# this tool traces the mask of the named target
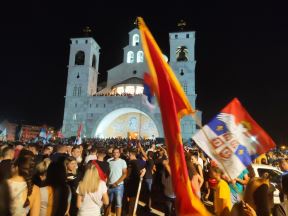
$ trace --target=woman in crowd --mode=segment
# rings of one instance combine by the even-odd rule
[[[78,197],[77,198],[77,207],[79,208],[78,215],[79,216],[100,216],[101,214],[101,208],[103,204],[108,206],[109,202],[109,198],[108,196],[106,183],[100,179],[97,168],[95,166],[92,162],[87,163],[87,168],[85,172],[83,180],[79,183],[79,186],[77,190]]]
[[[34,160],[34,156],[32,152],[24,149],[20,152],[19,156],[12,166],[12,178],[9,179],[8,182],[10,188],[11,196],[11,211],[13,216],[26,216],[30,211],[30,216],[39,216],[40,210],[40,199],[39,186],[33,185],[32,178],[32,174],[34,170],[35,165]]]
[[[204,181],[202,177],[198,174],[194,165],[190,159],[189,161],[190,156],[188,152],[188,158],[186,155],[186,161],[188,172],[189,178],[191,182],[192,187],[194,192],[198,197],[200,200],[201,196],[201,187]]]
[[[33,178],[33,182],[39,187],[43,187],[47,185],[44,184],[46,184],[45,179],[46,181],[47,170],[51,161],[49,158],[45,158],[45,159],[36,165],[36,172]]]
[[[71,195],[70,189],[66,182],[66,172],[65,167],[63,161],[59,160],[59,161],[51,163],[48,168],[47,172],[46,183],[47,186],[40,189],[41,193],[41,211],[40,216],[63,216],[68,215],[70,205]]]
[[[66,168],[66,181],[70,188],[72,196],[71,199],[71,204],[69,212],[70,216],[76,216],[78,211],[78,209],[76,205],[77,201],[77,195],[76,190],[77,188],[82,175],[78,172],[78,167],[77,162],[75,157],[71,156],[70,156],[66,158],[64,163]]]

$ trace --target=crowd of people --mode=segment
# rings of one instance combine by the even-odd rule
[[[114,92],[116,93],[112,92],[107,92],[109,93],[98,93],[92,96],[132,96],[130,97],[135,96],[140,96],[144,94],[141,93],[132,93],[134,94],[130,93],[126,93],[124,92],[120,94],[121,93]]]
[[[140,192],[140,200],[146,205],[142,210],[138,209],[137,215],[151,215],[153,207],[169,215],[176,215],[175,208],[175,202],[176,196],[173,190],[172,177],[166,145],[162,143],[158,143],[154,140],[132,140],[112,138],[110,139],[86,139],[84,143],[77,145],[72,142],[60,140],[54,143],[45,144],[41,143],[0,142],[0,215],[27,216],[51,216],[78,215],[82,216],[97,215],[110,215],[113,211],[117,216],[124,215],[133,215],[140,180],[142,184]],[[288,161],[287,153],[276,151],[272,151],[256,159],[253,163],[270,164],[283,171],[282,180],[278,186],[272,185],[269,180],[270,176],[266,173],[258,178],[253,175],[253,170],[248,167],[235,179],[230,178],[203,152],[195,146],[184,146],[188,175],[194,192],[203,202],[212,214],[219,216],[226,215],[256,215],[260,216],[279,215],[285,215],[288,190],[288,181],[284,176],[288,174]],[[281,204],[273,205],[273,193],[277,186],[281,194]]]

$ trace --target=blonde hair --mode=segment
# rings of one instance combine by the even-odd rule
[[[97,169],[92,163],[88,164],[83,179],[79,184],[79,195],[83,196],[88,193],[93,193],[97,191],[100,183],[100,179],[99,174]]]
[[[37,163],[36,170],[38,174],[39,172],[39,175],[43,175],[46,174],[48,168],[51,162],[52,161],[48,158],[45,158],[43,161],[38,164]]]

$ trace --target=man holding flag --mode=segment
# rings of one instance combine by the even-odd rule
[[[149,30],[142,18],[138,18],[138,22],[143,50],[147,61],[150,73],[152,90],[156,95],[161,112],[163,125],[165,136],[165,141],[168,147],[168,154],[174,191],[176,195],[176,206],[177,214],[182,216],[189,215],[210,215],[199,199],[195,195],[192,190],[191,184],[188,177],[187,168],[185,160],[182,140],[179,121],[184,115],[195,114],[196,111],[191,106],[181,86],[174,73],[168,64],[164,59],[162,53]]]

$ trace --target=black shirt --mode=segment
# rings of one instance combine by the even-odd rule
[[[152,169],[153,171],[154,161],[152,159],[148,159],[146,162],[146,167],[145,165],[146,171],[144,178],[147,179],[151,179],[153,178]]]

